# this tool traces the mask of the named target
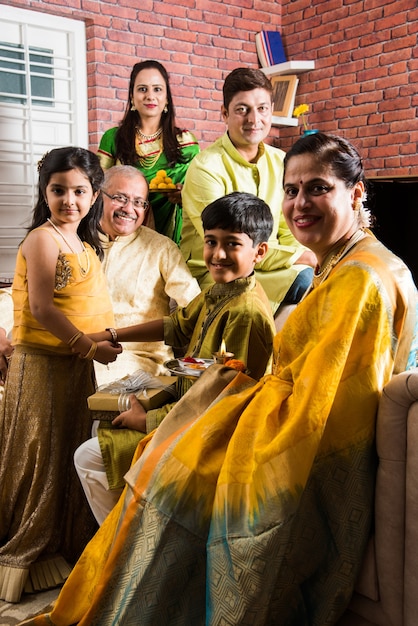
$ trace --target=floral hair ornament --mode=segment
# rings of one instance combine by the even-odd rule
[[[302,117],[302,122],[305,130],[308,130],[307,120],[306,120],[305,116],[309,111],[309,105],[307,104],[301,104],[296,107],[295,107],[293,112],[293,116],[297,118]]]
[[[48,151],[44,153],[44,154],[41,158],[37,163],[37,169],[38,173],[40,172],[49,153],[49,151]]]

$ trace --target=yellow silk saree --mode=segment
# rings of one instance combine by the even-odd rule
[[[406,266],[370,236],[356,244],[327,278],[298,305],[275,340],[275,370],[257,383],[240,373],[225,379],[225,368],[213,365],[186,394],[151,437],[144,440],[127,478],[125,494],[87,547],[63,589],[52,612],[26,623],[40,625],[98,625],[237,625],[323,626],[335,624],[348,604],[369,533],[372,514],[375,469],[374,436],[376,410],[381,390],[393,373],[406,368],[415,327],[416,291]]]

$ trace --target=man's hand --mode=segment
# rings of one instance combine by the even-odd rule
[[[134,394],[129,395],[131,409],[123,412],[112,421],[112,424],[119,427],[126,428],[146,433],[146,418],[147,414],[145,410]]]
[[[312,251],[308,250],[307,250],[302,253],[302,255],[293,263],[296,264],[301,264],[310,266],[314,268],[315,268],[318,262],[316,256]]]

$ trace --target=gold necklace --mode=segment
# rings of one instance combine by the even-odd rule
[[[347,240],[339,250],[339,251],[331,255],[327,263],[320,270],[319,266],[315,267],[314,276],[318,278],[320,277],[323,278],[325,274],[329,274],[330,270],[333,268],[344,253],[347,247],[350,240]]]
[[[76,232],[76,237],[77,237],[82,247],[82,254],[84,253],[87,260],[87,264],[85,269],[81,264],[80,259],[80,253],[74,251],[74,250],[64,235],[58,227],[54,224],[50,218],[47,218],[47,220],[53,228],[61,237],[73,254],[76,254],[81,275],[86,276],[90,268],[89,254],[84,244]]]
[[[316,287],[326,280],[332,270],[349,250],[361,239],[365,236],[364,231],[358,230],[345,242],[338,252],[334,253],[329,259],[323,268],[319,270],[319,269],[315,268],[313,278],[312,287]]]
[[[148,139],[142,143],[139,133],[137,132],[135,144],[136,150],[141,168],[146,169],[152,169],[160,157],[163,151],[163,139],[162,134],[158,137],[152,140]]]

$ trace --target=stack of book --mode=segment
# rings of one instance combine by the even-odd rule
[[[261,67],[270,67],[270,66],[286,62],[287,60],[282,41],[280,32],[276,31],[261,31],[255,35],[255,40],[258,57]]]

